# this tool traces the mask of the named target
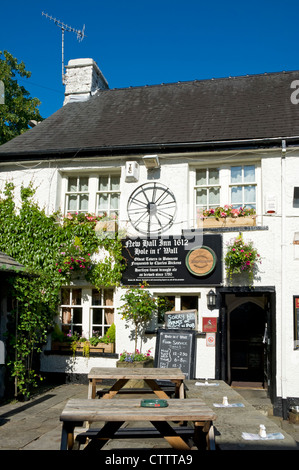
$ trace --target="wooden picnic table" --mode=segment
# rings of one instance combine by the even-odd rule
[[[91,369],[88,375],[89,384],[88,393],[88,398],[95,398],[96,394],[96,384],[106,379],[115,379],[116,381],[113,385],[101,398],[113,398],[126,384],[130,380],[143,380],[150,388],[150,390],[144,389],[147,393],[152,391],[160,398],[169,398],[167,394],[158,383],[160,381],[171,381],[175,387],[175,398],[184,398],[184,382],[185,376],[180,369],[174,368],[104,368],[98,368],[96,367]]]
[[[200,399],[189,399],[183,400],[167,399],[168,407],[141,407],[141,399],[128,399],[106,400],[72,399],[68,401],[60,417],[62,423],[61,450],[70,450],[78,447],[74,443],[87,443],[86,450],[100,450],[110,439],[129,438],[145,438],[153,429],[156,434],[149,434],[155,437],[163,437],[172,447],[182,450],[189,450],[194,448],[194,444],[198,449],[202,444],[202,437],[206,438],[206,449],[214,449],[214,435],[213,422],[216,418],[215,413]],[[97,421],[104,422],[103,427],[95,430],[89,428],[74,439],[74,429],[78,426],[83,426],[84,421],[93,422]],[[173,422],[179,421],[190,422],[194,424],[188,427],[188,436],[193,438],[190,446],[184,439],[182,434],[185,428],[181,427],[175,428]],[[154,426],[150,428],[120,427],[125,423],[136,423],[141,422],[150,423]]]

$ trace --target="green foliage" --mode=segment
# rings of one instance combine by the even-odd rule
[[[146,288],[145,290],[146,284],[142,284],[139,289],[133,287],[127,290],[127,292],[120,298],[124,303],[119,310],[119,312],[122,316],[122,319],[133,322],[135,326],[135,350],[137,349],[137,345],[138,331],[141,325],[143,327],[147,324],[158,307],[158,302],[150,293]]]
[[[229,244],[225,258],[225,264],[230,281],[232,280],[232,274],[239,274],[243,272],[248,272],[249,275],[250,285],[252,285],[254,272],[257,266],[257,263],[261,262],[260,256],[256,249],[251,241],[246,243],[245,243],[241,233],[239,236],[235,238],[231,244]]]
[[[38,108],[40,101],[36,98],[31,98],[28,91],[24,87],[19,85],[17,81],[16,76],[23,78],[29,78],[32,73],[26,70],[24,62],[20,62],[7,51],[0,51],[0,80],[4,83],[5,99],[5,103],[0,105],[0,145],[8,141],[29,129],[28,124],[30,120],[35,120],[39,122],[43,119],[40,115]]]
[[[79,221],[80,217],[64,218],[60,224],[59,214],[48,215],[32,200],[36,190],[31,185],[21,188],[21,206],[18,211],[14,202],[14,187],[13,183],[7,183],[3,192],[3,196],[0,200],[0,250],[11,256],[17,261],[25,266],[30,276],[15,276],[11,278],[12,295],[17,301],[18,308],[12,313],[11,324],[15,326],[9,330],[9,343],[12,349],[12,353],[9,362],[12,376],[16,376],[19,392],[23,395],[28,395],[38,379],[38,375],[34,371],[34,362],[47,338],[47,334],[54,328],[53,320],[57,313],[60,289],[64,285],[68,284],[73,274],[67,263],[71,255],[79,252],[81,260],[77,265],[79,274],[83,274],[98,288],[115,286],[120,283],[123,266],[121,252],[121,241],[117,239],[99,240],[94,229],[96,221],[85,219]],[[91,262],[91,256],[101,248],[105,248],[107,252],[107,258],[98,264]],[[81,268],[84,257],[88,257],[88,263]],[[104,276],[101,272],[100,266],[104,266]]]

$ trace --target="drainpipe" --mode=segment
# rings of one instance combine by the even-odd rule
[[[286,219],[285,206],[285,192],[286,186],[285,175],[286,169],[285,171],[286,160],[285,162],[286,152],[286,141],[282,140],[281,169],[281,323],[280,321],[281,338],[281,387],[282,409],[283,419],[286,419],[285,401],[286,397],[286,370],[285,366],[286,360],[286,331],[285,324],[286,302],[286,286],[285,271],[286,249],[286,236],[285,223]]]

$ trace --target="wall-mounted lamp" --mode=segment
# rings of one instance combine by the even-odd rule
[[[159,168],[160,166],[158,155],[146,155],[144,156],[143,157],[143,161],[145,165],[146,168],[149,169]]]
[[[217,297],[216,293],[212,290],[210,290],[207,295],[207,307],[211,310],[215,309],[216,305],[216,301]]]

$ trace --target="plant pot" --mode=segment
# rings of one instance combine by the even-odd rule
[[[152,358],[148,358],[147,360],[141,361],[128,362],[124,361],[117,361],[116,363],[116,367],[123,368],[150,368],[154,367],[154,359]],[[123,388],[151,388],[143,381],[145,380],[129,380],[125,386]]]
[[[223,218],[209,217],[198,221],[197,223],[197,227],[206,228],[215,228],[234,227],[247,226],[255,226],[256,224],[256,218],[254,217],[249,216],[247,217],[231,217]]]

